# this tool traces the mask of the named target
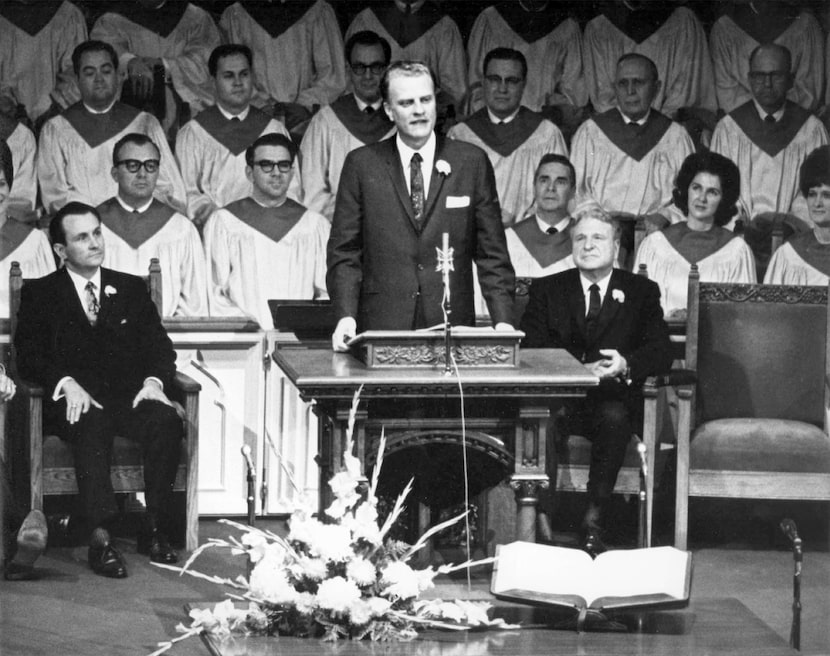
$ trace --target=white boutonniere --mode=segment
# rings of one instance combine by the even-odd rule
[[[104,289],[104,294],[108,297],[115,295],[117,292],[116,288],[110,285],[106,285]]]
[[[442,159],[435,162],[435,169],[441,174],[448,177],[451,173],[451,167],[449,163]]]
[[[621,304],[625,302],[625,295],[623,291],[619,289],[613,289],[612,292],[612,299],[617,302]]]

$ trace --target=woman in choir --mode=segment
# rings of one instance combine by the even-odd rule
[[[47,237],[41,230],[8,217],[8,210],[14,174],[11,152],[5,141],[0,141],[0,318],[9,318],[9,271],[12,262],[19,262],[24,278],[39,278],[55,270],[55,260]]]
[[[677,176],[673,193],[674,203],[684,214],[687,219],[645,237],[636,256],[635,270],[645,263],[648,277],[659,284],[661,291],[661,300],[666,317],[684,317],[687,306],[688,278],[692,264],[697,264],[701,281],[756,283],[755,263],[751,250],[743,239],[723,227],[736,214],[740,188],[740,174],[736,165],[730,160],[716,153],[703,152],[690,155],[685,159]]]
[[[809,154],[801,166],[799,182],[801,192],[806,199],[810,218],[814,225],[812,231],[797,234],[776,250],[771,259],[764,280],[765,284],[814,285],[827,286],[830,275],[830,146],[825,145],[816,149]]]

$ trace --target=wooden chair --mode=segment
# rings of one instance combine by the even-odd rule
[[[71,449],[58,436],[43,434],[43,399],[45,391],[41,386],[17,379],[17,394],[13,402],[15,423],[11,433],[18,442],[14,449],[16,457],[23,461],[15,470],[28,479],[28,489],[31,508],[43,509],[43,496],[78,494]],[[168,391],[172,400],[179,402],[184,408],[185,433],[182,445],[182,454],[173,490],[185,492],[185,521],[184,540],[186,549],[193,550],[198,546],[198,512],[197,495],[198,473],[198,422],[200,385],[188,376],[176,373],[174,389]],[[111,477],[114,490],[118,493],[130,493],[143,491],[143,472],[140,446],[131,441],[116,435],[114,442]],[[25,283],[18,263],[13,261],[10,273],[10,316],[11,336],[15,334],[22,287]],[[153,301],[161,312],[161,272],[157,258],[153,258],[149,267],[148,286]],[[14,350],[10,367],[16,372]]]
[[[730,498],[830,500],[830,440],[827,435],[828,387],[828,289],[821,287],[701,283],[695,267],[689,278],[689,308],[685,365],[696,374],[697,383],[679,390],[679,414],[675,524],[675,546],[685,550],[688,540],[689,496]]]

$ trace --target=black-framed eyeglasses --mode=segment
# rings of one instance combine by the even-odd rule
[[[374,62],[369,64],[359,63],[350,64],[350,68],[356,75],[361,76],[365,74],[368,69],[373,75],[381,75],[387,66],[385,62]]]
[[[131,173],[137,173],[142,166],[149,173],[155,173],[159,168],[160,160],[156,159],[151,159],[142,161],[133,159],[127,159],[116,162],[116,166],[123,166]]]
[[[499,85],[504,84],[510,87],[515,87],[522,83],[525,79],[515,76],[503,77],[493,74],[485,76],[485,80],[490,84],[495,85]]]
[[[282,173],[288,173],[293,167],[292,161],[288,160],[273,161],[271,160],[261,160],[253,162],[254,166],[258,166],[264,173],[272,173],[275,166]]]
[[[763,84],[768,80],[772,83],[779,84],[785,82],[790,74],[786,71],[773,71],[769,72],[749,72],[749,81],[755,84]]]

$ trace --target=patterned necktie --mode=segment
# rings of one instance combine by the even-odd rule
[[[368,115],[370,115],[374,114],[375,110],[375,108],[370,105],[368,105],[364,108],[363,112]]]
[[[764,119],[764,122],[768,125],[775,125],[777,122],[775,118],[772,114],[768,114]]]
[[[100,310],[100,306],[96,296],[96,286],[92,281],[88,281],[85,287],[86,303],[86,314],[91,325],[95,325],[97,321],[98,315]]]
[[[421,230],[424,217],[424,205],[425,201],[424,192],[424,182],[421,165],[423,160],[420,154],[416,152],[413,155],[410,164],[410,186],[411,190],[410,195],[415,221],[419,232]]]
[[[551,235],[559,233],[558,232],[557,228],[553,227],[549,227],[546,231],[546,233]]]
[[[586,326],[589,334],[593,332],[595,328],[597,319],[601,308],[601,302],[598,285],[594,283],[589,286],[589,302],[588,311],[586,317]]]

